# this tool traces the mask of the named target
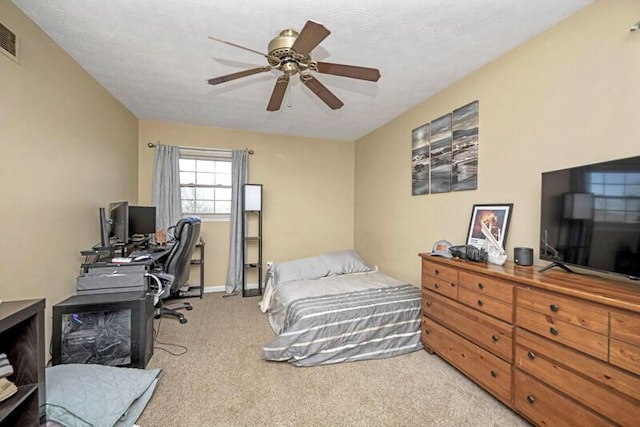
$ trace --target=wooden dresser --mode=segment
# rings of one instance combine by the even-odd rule
[[[502,266],[453,260],[421,253],[422,263],[422,340],[428,352],[435,353],[453,365],[505,404],[536,425],[640,425],[640,283],[636,284],[559,271],[537,272],[536,267],[521,267],[509,262]]]

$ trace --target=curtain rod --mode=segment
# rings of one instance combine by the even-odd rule
[[[199,147],[180,147],[194,150],[201,150],[206,151],[210,149]],[[157,144],[150,142],[146,145],[150,148],[154,148],[157,147]],[[252,155],[254,154],[254,150],[246,148],[245,150],[249,153],[248,154]],[[228,150],[226,151],[230,151],[232,150]]]

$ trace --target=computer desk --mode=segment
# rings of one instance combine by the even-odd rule
[[[142,264],[144,265],[156,262],[161,262],[164,257],[169,254],[173,245],[170,244],[159,246],[153,246],[150,248],[137,248],[133,246],[119,247],[111,247],[95,248],[81,251],[81,255],[85,256],[85,262],[81,264],[82,269],[98,266],[102,266],[111,264],[118,265],[126,264],[123,262],[112,262],[113,258],[126,258],[126,256],[116,256],[116,252],[132,253],[134,251],[142,252],[150,257],[146,260],[125,262],[128,264]]]
[[[142,253],[149,257],[135,262],[132,258],[103,256],[95,258],[89,257],[81,264],[80,275],[77,279],[77,292],[85,294],[107,292],[122,292],[148,289],[148,283],[143,276],[154,271],[162,269],[162,261],[169,253],[172,247],[168,247],[161,250],[149,250]],[[143,285],[139,280],[147,284]]]
[[[173,247],[172,243],[161,245],[154,245],[147,248],[137,248],[133,246],[118,248],[124,252],[140,251],[150,256],[150,258],[139,261],[132,261],[124,263],[116,263],[112,262],[117,248],[93,248],[80,253],[86,257],[85,263],[81,264],[81,273],[85,273],[92,268],[111,266],[138,265],[143,265],[149,269],[162,263]],[[195,246],[199,253],[197,257],[191,260],[191,265],[196,265],[199,269],[199,285],[189,285],[188,290],[180,292],[176,297],[198,297],[202,299],[204,292],[204,276],[205,242],[201,240]]]

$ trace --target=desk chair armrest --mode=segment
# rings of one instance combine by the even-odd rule
[[[169,293],[174,280],[175,280],[175,276],[171,274],[159,272],[149,273],[145,274],[145,277],[150,277],[155,282],[155,286],[150,284],[150,288],[157,288],[157,292],[155,294],[155,299],[157,299],[168,296]],[[158,302],[154,300],[154,305]]]

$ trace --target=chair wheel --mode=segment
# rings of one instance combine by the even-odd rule
[[[182,325],[183,324],[187,323],[188,320],[185,318],[180,318],[179,321]]]
[[[189,311],[193,310],[193,307],[189,305],[190,306],[187,306],[185,307],[187,311]]]

